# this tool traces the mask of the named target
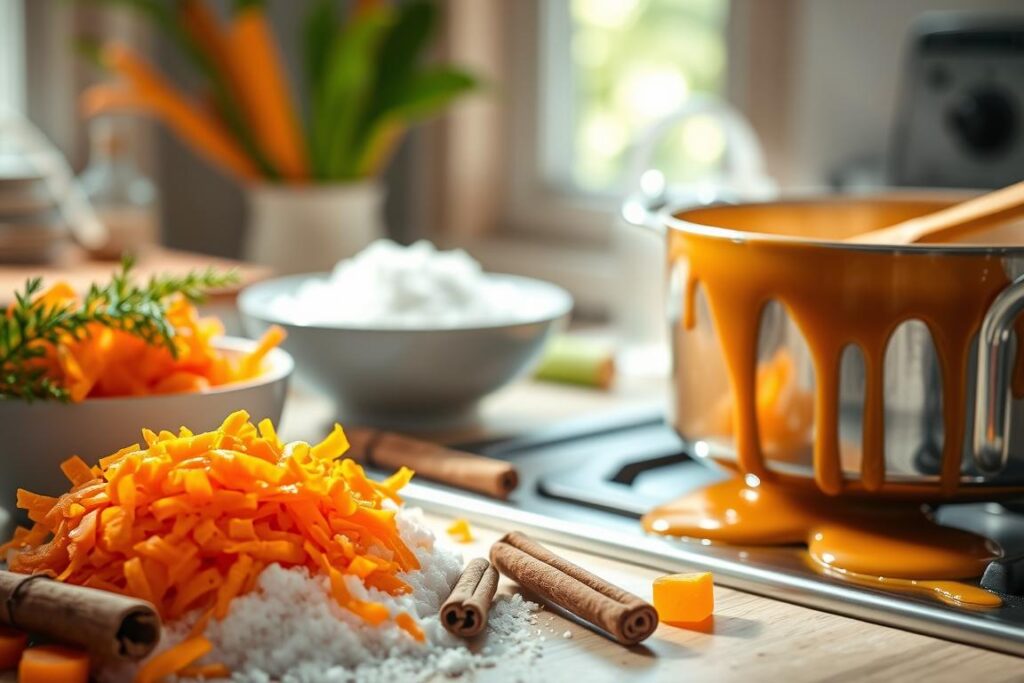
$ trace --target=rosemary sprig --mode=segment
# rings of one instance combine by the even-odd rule
[[[195,303],[201,302],[206,292],[238,282],[237,272],[219,273],[211,269],[193,272],[183,276],[154,276],[143,286],[135,285],[132,278],[133,260],[126,258],[107,285],[92,285],[81,302],[62,304],[44,304],[35,300],[42,290],[41,278],[27,280],[24,291],[15,294],[15,303],[4,313],[0,310],[0,398],[69,400],[68,390],[47,373],[47,367],[39,362],[49,349],[68,339],[83,339],[89,334],[89,325],[96,324],[129,333],[153,345],[166,347],[173,357],[178,353],[174,343],[175,328],[167,318],[167,302],[173,295],[180,295]]]

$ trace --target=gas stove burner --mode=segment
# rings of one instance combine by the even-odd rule
[[[1005,596],[1016,596],[1019,600],[1024,593],[1024,555],[1014,557],[1005,557],[990,563],[980,581],[982,587]]]
[[[688,456],[675,434],[663,424],[652,424],[626,430],[619,438],[628,438],[642,449],[623,449],[617,457],[614,452],[606,457],[595,458],[592,464],[557,470],[542,476],[538,483],[538,492],[544,496],[638,519],[649,510],[653,501],[667,501],[684,491],[720,480],[722,475]]]

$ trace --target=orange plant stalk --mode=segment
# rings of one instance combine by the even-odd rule
[[[231,95],[237,98],[238,93],[232,77],[229,48],[219,20],[207,3],[203,0],[185,0],[178,7],[183,27],[209,61],[212,67],[218,71],[231,89]]]
[[[147,112],[150,108],[145,97],[142,96],[131,87],[123,84],[99,83],[88,87],[81,95],[79,99],[79,107],[86,118],[91,118],[101,114],[119,111],[132,111]]]
[[[259,171],[253,162],[235,142],[220,123],[192,102],[140,57],[124,45],[113,43],[102,48],[101,61],[126,80],[134,97],[123,95],[113,96],[112,91],[88,91],[95,94],[86,97],[83,104],[97,113],[120,110],[141,108],[158,117],[180,137],[213,163],[245,181],[259,177]]]
[[[263,10],[258,6],[247,6],[237,11],[231,23],[228,41],[231,65],[229,80],[237,90],[245,113],[255,133],[258,145],[270,158],[271,162],[284,177],[291,180],[301,180],[309,177],[309,166],[297,113],[289,91],[285,73]]]

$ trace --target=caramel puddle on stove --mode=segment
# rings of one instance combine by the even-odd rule
[[[929,595],[951,605],[981,608],[1001,606],[1001,598],[986,590],[957,580],[980,576],[988,562],[1000,556],[1000,550],[985,537],[936,524],[914,503],[879,504],[868,501],[830,498],[817,493],[797,492],[760,483],[754,486],[739,477],[709,486],[651,511],[643,519],[644,528],[651,533],[713,540],[738,545],[766,545],[805,544],[813,567],[818,572],[858,584]]]

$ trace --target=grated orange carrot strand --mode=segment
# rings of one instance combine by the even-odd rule
[[[64,461],[61,465],[61,470],[73,485],[80,486],[96,478],[92,471],[84,461],[80,457],[76,455]]]
[[[425,635],[418,623],[407,613],[401,613],[394,619],[397,625],[404,630],[418,642],[425,642]]]
[[[157,683],[163,679],[189,666],[207,654],[212,650],[212,644],[205,638],[200,636],[186,639],[177,645],[155,656],[144,664],[140,669],[135,678],[135,683]]]

